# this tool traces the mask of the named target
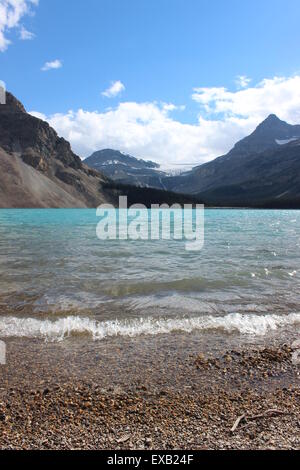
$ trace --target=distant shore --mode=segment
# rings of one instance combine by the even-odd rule
[[[80,352],[84,368],[87,363],[94,364],[93,373],[83,372],[68,378],[60,369],[63,346],[55,352],[56,345],[42,346],[37,342],[32,342],[30,353],[36,353],[34,359],[35,369],[33,374],[26,365],[26,351],[23,363],[18,365],[22,348],[13,344],[8,346],[8,350],[16,352],[9,365],[0,370],[0,449],[212,449],[300,449],[300,435],[299,431],[300,411],[299,366],[293,365],[291,358],[292,350],[287,346],[270,347],[227,352],[213,357],[205,354],[193,355],[184,361],[166,352],[165,371],[159,359],[156,364],[154,354],[143,370],[133,368],[129,354],[128,374],[132,374],[126,383],[110,381],[104,362],[92,352],[90,358]],[[118,363],[122,361],[122,344],[109,368],[115,364],[117,374]],[[49,347],[49,366],[47,369],[45,352]],[[56,353],[57,363],[51,362]]]

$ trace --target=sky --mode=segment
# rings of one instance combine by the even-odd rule
[[[188,167],[208,161],[229,151],[236,141],[252,132],[259,123],[272,113],[291,123],[300,123],[300,0],[29,0],[0,0],[0,80],[22,101],[29,112],[49,122],[59,134],[71,142],[74,151],[83,158],[100,149],[114,148],[141,158],[154,160],[164,167]]]

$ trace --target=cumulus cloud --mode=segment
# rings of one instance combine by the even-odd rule
[[[56,59],[56,60],[48,62],[47,61],[41,69],[43,71],[47,71],[55,69],[58,69],[62,67],[63,65],[61,60]]]
[[[300,75],[296,75],[291,77],[275,77],[271,79],[264,79],[255,86],[234,92],[229,91],[225,88],[196,88],[192,96],[195,101],[208,113],[222,115],[224,120],[232,117],[237,119],[239,118],[261,120],[268,114],[274,113],[283,119],[295,123],[300,123]]]
[[[85,157],[102,148],[114,148],[147,159],[155,160],[164,167],[170,167],[183,163],[196,165],[210,160],[229,151],[236,142],[254,130],[257,125],[271,113],[276,113],[279,117],[292,123],[300,123],[300,75],[291,77],[267,79],[252,87],[233,92],[223,88],[198,88],[194,90],[193,99],[200,105],[200,113],[197,120],[194,124],[183,123],[173,117],[171,112],[182,107],[169,103],[147,103],[125,102],[112,109],[101,112],[92,112],[83,110],[71,111],[65,114],[58,114],[46,117],[39,114],[55,128],[57,132],[71,142],[73,148],[80,156]]]
[[[86,157],[94,151],[104,148],[113,148],[142,158],[155,160],[167,169],[183,163],[195,165],[208,160],[230,149],[232,143],[240,137],[241,131],[239,132],[235,123],[226,123],[219,121],[210,121],[202,119],[196,124],[185,124],[173,119],[170,115],[171,111],[162,104],[152,103],[144,103],[126,102],[120,104],[114,109],[103,112],[90,112],[81,109],[77,111],[70,111],[66,114],[57,114],[47,117],[39,113],[31,113],[37,117],[47,120],[57,131],[61,135],[71,142],[74,151],[82,157]]]
[[[32,13],[32,7],[37,6],[40,0],[0,0],[0,52],[4,52],[11,43],[7,36],[11,30],[21,27],[21,31],[20,35],[22,40],[22,26],[20,23],[23,17],[28,14]],[[32,34],[25,30],[28,34]],[[29,39],[28,37],[25,39]]]
[[[113,82],[112,82],[110,87],[104,91],[102,93],[103,96],[108,98],[112,98],[115,97],[125,90],[125,88],[124,84],[120,81],[115,81]]]

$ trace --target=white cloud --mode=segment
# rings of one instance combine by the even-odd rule
[[[56,130],[62,136],[71,142],[74,151],[82,157],[87,157],[94,151],[104,148],[114,148],[142,158],[155,160],[165,167],[172,167],[178,164],[187,163],[199,164],[221,154],[226,150],[229,150],[233,142],[237,140],[241,135],[235,123],[226,123],[201,119],[198,124],[184,124],[170,117],[170,111],[165,109],[163,105],[155,103],[144,103],[126,102],[119,104],[115,109],[102,112],[90,112],[81,109],[75,112],[70,111],[66,114],[56,114],[46,119]],[[38,113],[31,113],[37,117],[45,119],[46,117]]]
[[[110,87],[102,93],[102,95],[108,98],[112,98],[115,97],[125,90],[125,88],[124,84],[120,81],[114,81],[116,82],[112,82]]]
[[[55,69],[58,69],[62,67],[63,66],[62,61],[57,59],[57,60],[52,61],[48,62],[47,61],[41,69],[43,71],[47,71]]]
[[[162,103],[162,109],[168,112],[177,111],[183,111],[187,108],[185,107],[187,106],[183,105],[178,106],[172,103]]]
[[[23,40],[31,40],[35,38],[35,34],[27,30],[22,26],[20,30],[20,39]]]
[[[248,76],[242,75],[238,75],[240,76],[237,76],[235,81],[238,88],[246,88],[251,83],[252,79],[247,77]]]
[[[196,88],[192,97],[207,113],[222,115],[222,119],[235,118],[252,119],[258,121],[263,119],[267,115],[273,113],[277,114],[282,119],[287,120],[293,123],[300,123],[300,75],[296,75],[291,77],[275,77],[271,79],[264,79],[255,86],[234,92],[229,91],[225,88]]]
[[[179,108],[171,103],[145,103],[127,102],[121,103],[115,108],[100,112],[91,112],[83,110],[71,111],[65,114],[58,114],[48,117],[43,116],[57,131],[61,135],[71,142],[75,152],[84,158],[94,151],[104,148],[115,148],[142,158],[155,160],[165,167],[169,167],[184,163],[200,164],[225,153],[240,139],[254,130],[257,125],[271,113],[276,113],[280,118],[292,123],[300,123],[300,75],[286,78],[275,78],[262,81],[256,86],[235,92],[231,92],[224,88],[199,88],[194,91],[193,98],[205,112],[205,118],[202,113],[194,124],[187,124],[171,117],[171,112]]]
[[[32,12],[32,6],[38,6],[39,0],[0,0],[0,52],[4,52],[11,43],[7,36],[10,31],[21,26],[20,23],[21,19]]]

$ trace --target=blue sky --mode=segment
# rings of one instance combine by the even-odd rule
[[[84,157],[97,148],[113,146],[145,158],[152,158],[166,165],[206,161],[229,149],[235,141],[249,132],[270,112],[275,112],[284,119],[300,123],[299,107],[300,43],[300,0],[47,0],[14,0],[13,4],[19,6],[10,20],[6,17],[10,0],[0,0],[0,77],[12,92],[23,101],[27,109],[48,120],[60,134],[71,140],[74,149]]]

